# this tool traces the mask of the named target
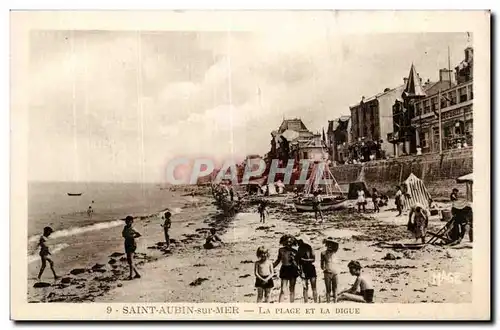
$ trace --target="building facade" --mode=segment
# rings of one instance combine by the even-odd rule
[[[342,164],[346,162],[349,156],[348,147],[351,142],[351,120],[350,116],[342,116],[336,119],[328,121],[327,139],[327,143],[331,157],[331,161]]]
[[[416,139],[422,150],[422,153],[437,152],[444,150],[473,146],[473,51],[471,47],[465,48],[465,58],[455,69],[455,78],[459,85],[451,84],[451,87],[445,88],[429,93],[427,97],[415,103],[415,115],[411,120],[412,126],[416,128]],[[439,112],[441,112],[441,135],[442,143],[440,143]]]
[[[401,100],[401,95],[405,85],[402,85],[395,88],[386,88],[383,92],[371,97],[367,99],[363,97],[360,103],[350,107],[351,115],[351,141],[350,146],[351,158],[353,153],[360,153],[355,150],[359,150],[368,147],[369,151],[361,152],[365,154],[368,152],[373,153],[375,148],[380,148],[381,155],[375,158],[382,158],[393,154],[393,150],[392,145],[385,140],[387,136],[393,129],[392,107],[396,100]]]

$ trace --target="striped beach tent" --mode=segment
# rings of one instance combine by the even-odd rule
[[[428,209],[429,205],[429,200],[431,196],[424,184],[423,181],[416,176],[412,172],[404,182],[403,192],[408,195],[403,200],[403,209],[405,210],[409,209],[417,203]]]

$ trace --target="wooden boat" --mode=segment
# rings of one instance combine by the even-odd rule
[[[324,212],[337,210],[346,208],[347,199],[341,196],[337,196],[333,197],[327,197],[323,198],[320,204],[319,209]],[[314,212],[313,208],[312,197],[304,197],[302,198],[298,198],[294,203],[297,212]]]
[[[347,208],[347,198],[341,189],[325,162],[315,162],[313,166],[310,178],[305,186],[304,195],[295,199],[294,201],[294,205],[297,212],[314,212],[313,203],[313,193],[318,190],[320,184],[322,184],[320,179],[326,180],[322,182],[331,182],[334,184],[324,184],[324,194],[320,194],[321,201],[319,205],[319,209],[324,212],[337,210]]]
[[[68,196],[80,196],[84,193],[67,193]]]

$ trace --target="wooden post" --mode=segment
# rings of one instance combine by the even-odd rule
[[[441,90],[439,90],[438,93],[438,116],[439,134],[439,151],[441,155],[443,151],[443,147],[442,143],[443,141],[442,132],[442,127],[441,108]]]

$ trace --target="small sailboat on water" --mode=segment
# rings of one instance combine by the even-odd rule
[[[300,196],[294,200],[294,205],[298,213],[299,212],[314,212],[313,201],[313,193],[318,190],[320,185],[324,186],[323,193],[320,194],[321,200],[319,207],[320,211],[331,211],[345,208],[346,206],[347,198],[342,191],[336,180],[325,162],[315,162],[313,165],[312,171],[304,190],[304,195]]]

